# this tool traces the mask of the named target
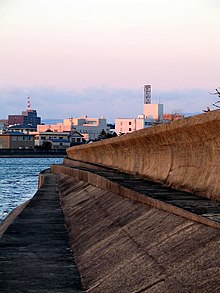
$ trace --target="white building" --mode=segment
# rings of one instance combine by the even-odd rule
[[[150,127],[159,121],[163,120],[163,104],[151,104],[151,86],[149,85],[145,85],[144,88],[144,97],[143,114],[137,116],[139,117],[135,118],[117,118],[115,121],[115,128],[116,132],[118,135],[128,133],[145,128]]]
[[[103,129],[107,132],[108,132],[109,128],[108,130],[107,123],[105,117],[97,118],[89,118],[86,116],[85,116],[78,118],[73,118],[65,119],[64,118],[63,123],[59,123],[50,125],[49,124],[45,125],[38,125],[37,127],[37,131],[40,132],[46,131],[49,129],[55,132],[71,131],[71,129],[78,132],[83,135],[83,136],[87,141],[89,140],[93,140],[97,139],[100,133]]]
[[[52,148],[66,148],[70,146],[70,132],[57,132],[47,131],[45,132],[36,132],[35,135],[35,146],[42,146],[44,142],[49,141],[52,143]]]
[[[34,133],[35,135],[35,146],[42,146],[44,142],[48,142],[47,141],[51,142],[53,150],[54,149],[62,148],[65,149],[73,145],[83,144],[83,136],[79,133],[75,131],[59,132],[47,131],[45,132],[38,132]]]
[[[144,99],[143,112],[145,116],[146,119],[154,121],[159,121],[163,119],[163,104],[152,104],[151,101],[152,101],[151,96],[151,85],[145,85],[144,88]]]
[[[162,120],[163,118],[163,104],[144,104],[144,108],[143,110],[145,111],[143,111],[146,118],[146,119],[150,120],[159,121],[157,120]]]
[[[146,119],[144,114],[140,115],[138,115],[138,118],[117,118],[115,121],[115,132],[118,134],[123,134],[128,133],[145,128],[151,126],[152,122],[147,119]]]

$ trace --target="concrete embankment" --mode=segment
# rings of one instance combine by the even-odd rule
[[[94,186],[89,183],[67,175],[59,175],[59,188],[61,201],[72,248],[75,253],[75,259],[81,275],[83,286],[86,292],[97,293],[112,293],[116,292],[125,293],[129,292],[178,293],[186,292],[195,293],[220,292],[220,256],[219,252],[220,242],[220,230],[201,224],[133,200]]]
[[[162,205],[158,203],[154,206],[146,201],[138,200],[137,191],[129,192],[128,185],[125,189],[125,181],[134,188],[136,183],[140,191],[152,192],[157,197],[158,186],[147,184],[143,186],[143,179],[129,175],[96,166],[91,173],[91,165],[72,161],[65,159],[69,166],[51,166],[52,171],[60,173],[70,173],[57,175],[45,172],[40,175],[39,182],[39,190],[26,206],[18,210],[19,215],[10,224],[0,240],[0,292],[82,292],[82,286],[85,292],[104,293],[150,292],[159,293],[194,292],[209,293],[220,292],[220,257],[219,253],[220,239],[220,230],[174,213],[170,210],[161,209]],[[165,193],[162,186],[162,197],[172,195],[167,189]],[[89,184],[90,180],[97,186]],[[66,227],[68,232],[69,240],[67,239]],[[188,198],[187,205],[192,200]],[[69,241],[72,250],[72,256],[69,245]],[[123,196],[119,195],[122,190]],[[63,212],[65,217],[64,225]]]
[[[219,202],[203,197],[192,194],[188,192],[172,189],[161,184],[146,180],[140,177],[120,172],[113,169],[101,167],[96,165],[65,159],[62,165],[51,165],[51,171],[56,174],[64,174],[98,187],[115,193],[122,196],[136,201],[180,216],[206,225],[220,229],[220,206]]]
[[[75,147],[67,149],[67,153],[69,158],[85,162],[93,163],[117,169],[132,174],[137,174],[151,180],[163,183],[171,187],[192,192],[196,194],[220,200],[220,136],[220,110],[212,111],[211,112],[161,125],[138,131],[119,137],[83,146]]]
[[[220,110],[207,114],[141,131],[113,139],[84,146],[67,149],[68,156],[63,165],[51,166],[51,171],[60,175],[41,175],[39,181],[39,191],[12,223],[4,233],[0,241],[0,288],[5,292],[81,292],[80,274],[84,291],[94,293],[135,292],[172,293],[181,292],[199,293],[220,292],[220,254],[219,203],[208,198],[220,199],[219,167],[220,159],[219,153],[220,137]],[[66,231],[64,225],[63,212],[75,261],[71,258]],[[207,198],[172,189],[168,189],[167,185],[199,194]],[[165,183],[158,185],[145,179]],[[123,170],[126,174],[121,173],[116,170]],[[114,170],[103,167],[112,167]]]
[[[0,292],[79,292],[83,292],[82,290],[79,272],[75,264],[70,248],[62,210],[60,204],[57,186],[56,175],[50,174],[45,174],[45,178],[41,187],[35,195],[25,207],[20,207],[17,211],[18,215],[11,215],[6,219],[2,225],[9,225],[0,240]],[[5,222],[10,221],[10,223]]]

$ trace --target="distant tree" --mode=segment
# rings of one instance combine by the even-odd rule
[[[45,140],[47,141],[43,141],[42,148],[46,150],[48,150],[52,149],[52,142]]]
[[[216,108],[220,108],[220,99],[218,100],[214,103],[213,102],[213,106],[218,107]],[[211,93],[209,94],[216,95],[220,98],[220,91],[217,89],[214,90],[217,92],[213,93]]]
[[[107,134],[105,130],[103,128],[98,137],[99,140],[107,139]]]
[[[112,133],[107,133],[103,128],[98,137],[98,140],[102,140],[107,139],[114,137],[118,136],[116,135],[118,134],[114,132]]]
[[[163,121],[161,122],[168,122],[181,119],[184,118],[183,110],[181,109],[177,109],[173,110],[171,114],[164,114],[163,117]]]
[[[183,113],[183,109],[179,108],[180,109],[174,109],[172,112],[172,120],[176,120],[181,118],[182,117],[183,118],[184,117]]]
[[[106,136],[107,139],[112,138],[117,136],[117,133],[115,132],[111,133],[107,133]]]
[[[111,129],[115,129],[115,124],[110,123],[108,124],[106,125]]]

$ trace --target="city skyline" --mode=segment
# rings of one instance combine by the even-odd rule
[[[151,1],[137,0],[117,0],[53,1],[47,0],[41,1],[10,0],[0,2],[0,20],[1,28],[0,35],[1,51],[0,60],[1,64],[0,73],[1,78],[0,93],[0,118],[6,118],[8,114],[14,114],[19,113],[26,108],[27,102],[26,97],[31,96],[32,108],[37,110],[42,118],[64,118],[73,116],[78,117],[85,114],[97,117],[105,115],[108,121],[113,122],[115,118],[124,117],[134,117],[143,111],[143,84],[152,84],[152,102],[162,102],[165,107],[165,112],[171,112],[177,109],[187,112],[198,112],[215,102],[215,98],[209,94],[219,87],[220,65],[219,53],[220,49],[220,39],[218,35],[220,24],[219,14],[220,8],[219,2],[215,0],[168,1],[156,0]]]

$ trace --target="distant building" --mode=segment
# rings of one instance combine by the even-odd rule
[[[135,118],[117,118],[115,121],[115,129],[117,134],[119,135],[128,133],[145,128],[150,127],[156,123],[162,121],[163,117],[163,104],[152,104],[151,101],[151,86],[149,85],[145,85],[144,88],[144,97],[143,114],[137,116],[139,117]]]
[[[37,131],[40,132],[44,132],[48,130],[52,130],[54,132],[58,132],[69,131],[73,130],[76,131],[82,135],[87,141],[89,140],[93,140],[97,139],[100,133],[103,129],[107,132],[108,132],[109,128],[106,121],[105,117],[97,118],[89,118],[86,116],[85,116],[78,118],[73,118],[65,119],[64,118],[63,123],[40,125],[37,126]]]
[[[8,123],[9,125],[24,124],[24,116],[20,115],[8,115]]]
[[[172,113],[174,114],[167,114],[167,113],[163,115],[163,120],[166,122],[168,122],[176,120],[183,119],[184,117],[184,115],[182,114]]]
[[[35,132],[37,131],[37,127],[34,127],[29,125],[25,125],[15,124],[17,125],[9,126],[7,130],[9,132],[21,132],[27,134],[32,133],[30,132]]]
[[[37,116],[37,112],[36,110],[32,110],[30,106],[30,97],[28,97],[28,106],[27,110],[23,111],[21,115],[8,115],[8,125],[10,126],[18,124],[27,125],[35,127],[37,127],[38,124],[41,124],[41,117],[39,117]]]
[[[163,117],[163,104],[144,104],[144,114],[147,120],[148,119],[149,119],[153,121],[162,121]]]
[[[81,144],[85,142],[85,140],[83,136],[83,135],[76,131],[71,131],[70,134],[70,138],[71,146],[77,145]]]
[[[37,115],[37,111],[35,110],[27,110],[22,112],[22,116],[24,117],[24,124],[26,125],[30,125],[34,127],[37,127],[38,124],[41,124],[41,117],[38,117]]]
[[[0,134],[4,133],[8,125],[8,120],[6,119],[0,119]]]
[[[152,125],[152,121],[147,120],[143,114],[142,115],[138,115],[138,118],[117,118],[115,121],[115,131],[118,135],[128,133],[145,128],[149,127]]]
[[[35,146],[41,146],[46,142],[51,142],[52,148],[53,149],[65,149],[71,146],[75,145],[79,145],[83,143],[83,136],[79,133],[75,131],[71,133],[71,131],[61,132],[57,132],[49,131],[50,130],[43,132],[36,132],[35,135]]]
[[[151,101],[151,85],[145,85],[144,88],[144,97],[143,114],[144,114],[146,119],[149,119],[153,121],[158,121],[163,119],[163,104],[152,104]]]
[[[11,149],[28,148],[34,148],[34,135],[25,134],[20,132],[10,132],[12,133],[0,134],[0,149]]]
[[[0,119],[0,123],[4,125],[4,127],[7,127],[8,125],[8,119]]]

